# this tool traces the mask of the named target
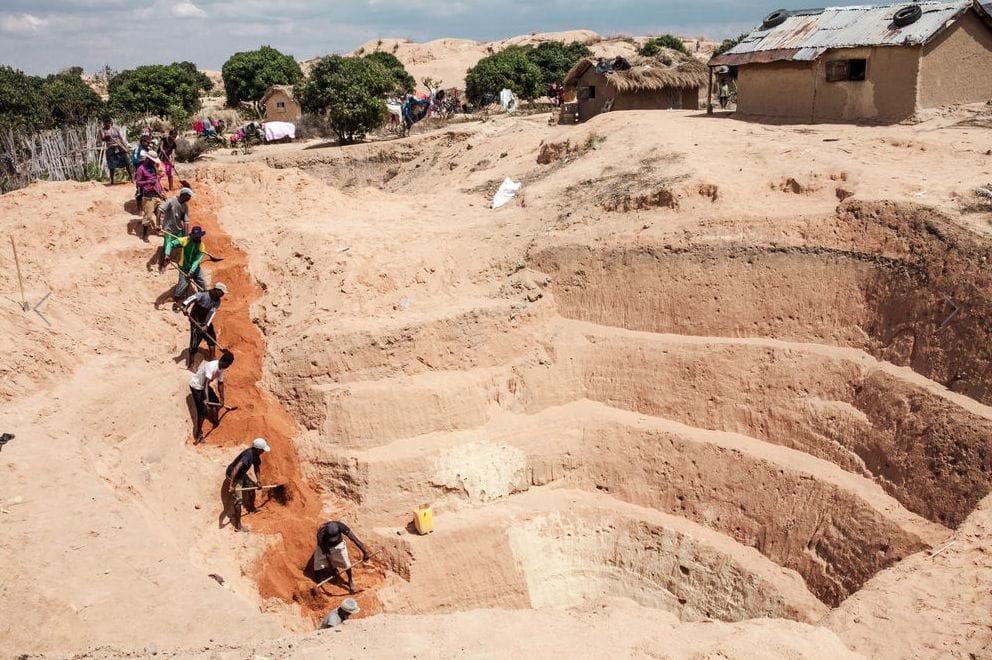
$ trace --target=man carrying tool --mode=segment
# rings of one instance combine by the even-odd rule
[[[369,559],[369,554],[363,544],[345,524],[339,521],[328,521],[319,527],[317,531],[317,546],[313,555],[313,568],[316,576],[329,567],[333,570],[336,576],[340,578],[339,570],[344,569],[347,575],[349,592],[354,595],[355,591],[351,564],[346,543],[343,537],[350,539],[362,553],[362,561]]]
[[[189,286],[191,280],[196,283],[200,290],[206,290],[207,286],[199,265],[207,252],[201,240],[207,234],[200,226],[194,226],[188,235],[177,240],[178,245],[181,249],[178,267],[180,272],[178,282],[174,292],[174,297],[177,302],[182,299]]]
[[[261,482],[260,475],[261,455],[272,450],[263,438],[256,438],[253,442],[251,447],[241,452],[227,468],[225,485],[227,493],[233,496],[233,502],[229,514],[230,519],[236,531],[248,531],[241,526],[241,508],[245,489],[256,489]],[[246,507],[249,512],[255,512],[253,490]],[[255,481],[252,481],[248,474],[249,469],[254,469]]]
[[[179,245],[179,239],[185,237],[189,218],[188,203],[194,195],[193,191],[188,187],[183,187],[178,196],[169,198],[158,210],[161,215],[164,240],[163,251],[160,256],[159,265],[159,273],[164,272],[167,260],[170,258],[172,250]]]
[[[206,361],[202,363],[190,381],[189,386],[194,402],[196,414],[194,425],[195,445],[204,441],[202,430],[204,419],[208,417],[210,405],[213,404],[220,407],[224,407],[224,370],[230,367],[234,360],[234,355],[230,351],[224,350],[219,360]],[[218,421],[216,416],[210,415],[211,420],[215,427]],[[217,381],[217,394],[209,385]]]
[[[213,320],[224,296],[228,292],[225,283],[218,282],[209,290],[195,293],[183,301],[183,311],[190,320],[190,338],[187,359],[187,368],[191,368],[196,354],[202,341],[205,339],[208,347],[210,360],[214,359],[217,337],[213,324]]]

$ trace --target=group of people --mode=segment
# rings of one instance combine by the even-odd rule
[[[189,183],[184,181],[177,195],[166,198],[161,179],[168,178],[170,192],[172,188],[171,170],[160,170],[158,166],[165,162],[152,148],[150,131],[142,135],[135,150],[138,162],[132,176],[138,191],[136,197],[143,215],[143,238],[147,240],[148,231],[158,230],[164,239],[159,256],[159,269],[162,273],[170,261],[178,271],[178,281],[173,294],[173,309],[183,312],[189,322],[189,340],[186,359],[187,369],[193,369],[202,344],[206,342],[208,357],[197,366],[188,384],[194,408],[193,430],[194,444],[204,443],[203,422],[209,418],[215,427],[219,424],[219,411],[225,407],[224,375],[236,360],[233,352],[223,347],[218,357],[217,314],[229,288],[221,281],[208,285],[200,264],[207,253],[203,240],[206,234],[201,226],[190,226],[189,204],[195,195]],[[261,477],[262,457],[273,450],[264,438],[255,438],[249,447],[240,452],[226,468],[223,488],[225,512],[235,531],[247,531],[242,522],[242,511],[256,511],[254,494],[263,487]],[[351,595],[356,592],[346,539],[350,540],[362,554],[362,562],[370,557],[367,549],[345,523],[331,520],[321,525],[316,531],[316,548],[309,562],[315,580],[320,581],[326,576],[346,586]],[[103,129],[107,147],[106,156],[112,179],[114,170],[122,169],[131,172],[121,154],[127,155],[129,147],[122,132],[105,116]],[[320,628],[336,627],[361,610],[354,598],[346,598],[321,621]],[[158,145],[170,161],[175,149],[175,130]]]

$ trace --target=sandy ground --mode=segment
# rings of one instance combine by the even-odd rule
[[[400,657],[611,653],[655,657],[874,657],[983,657],[992,652],[986,428],[992,421],[984,370],[985,354],[985,260],[992,218],[970,191],[992,180],[992,121],[986,108],[958,109],[911,127],[769,126],[689,112],[618,112],[577,127],[548,126],[545,117],[497,117],[392,141],[337,149],[285,145],[196,167],[193,218],[208,228],[207,246],[226,257],[208,272],[233,287],[221,315],[222,339],[238,353],[228,397],[239,406],[201,448],[190,445],[182,319],[163,303],[175,279],[152,268],[155,247],[128,233],[130,188],[43,182],[0,198],[0,221],[17,246],[29,300],[45,314],[22,313],[10,246],[0,246],[0,350],[0,430],[17,434],[0,452],[1,654],[170,655],[176,657],[323,657],[334,651]],[[344,518],[381,555],[358,573],[366,615],[338,632],[311,633],[314,618],[341,598],[340,587],[312,597],[304,570],[316,522],[331,516]],[[218,517],[223,466],[255,435],[266,435],[276,448],[263,471],[292,484],[290,505],[267,504],[246,522],[256,533],[236,536]],[[918,295],[936,308],[934,329],[944,317],[942,291],[969,305],[947,335],[918,329],[913,345],[875,339],[913,296],[880,311],[872,296],[897,285],[887,259],[923,270]],[[433,502],[438,531],[422,538],[408,530],[411,508]],[[486,203],[506,175],[525,183],[516,200],[495,212]]]

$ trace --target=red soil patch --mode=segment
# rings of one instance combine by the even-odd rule
[[[315,583],[303,574],[314,550],[316,529],[325,519],[322,514],[323,500],[318,487],[304,479],[293,439],[300,432],[295,422],[272,395],[261,387],[264,338],[251,319],[250,307],[262,294],[249,272],[245,256],[222,229],[217,219],[219,204],[204,183],[199,182],[191,214],[195,222],[208,231],[204,243],[210,252],[225,259],[210,266],[211,282],[223,281],[229,288],[219,318],[219,342],[234,352],[236,361],[225,375],[226,403],[240,408],[225,414],[217,428],[211,431],[209,421],[205,426],[208,444],[244,448],[256,437],[264,437],[273,449],[264,456],[261,473],[265,483],[286,483],[289,500],[285,505],[259,497],[260,510],[243,518],[254,532],[280,536],[252,568],[261,597],[278,598],[288,603],[297,602],[315,621],[339,603],[346,590],[331,582],[316,592],[311,590]],[[385,578],[384,570],[373,561],[356,568],[354,574],[362,616],[380,612],[382,608],[375,591]]]

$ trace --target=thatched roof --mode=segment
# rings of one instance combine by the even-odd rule
[[[664,49],[656,57],[637,57],[628,60],[631,66],[629,70],[609,71],[603,74],[608,84],[615,88],[618,92],[653,91],[665,88],[696,88],[706,83],[708,75],[707,65],[695,58],[672,50]],[[579,79],[591,68],[596,68],[597,58],[586,58],[578,62],[568,73],[565,78],[565,87],[574,87]]]
[[[268,88],[260,101],[260,103],[264,105],[272,95],[281,92],[286,95],[292,100],[294,97],[293,85],[273,85]]]

